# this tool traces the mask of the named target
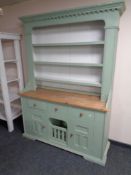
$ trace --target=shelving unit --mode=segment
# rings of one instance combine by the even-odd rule
[[[112,85],[115,61],[115,57],[119,20],[120,16],[124,10],[124,4],[123,0],[106,4],[97,5],[92,7],[88,7],[73,9],[51,13],[29,16],[20,18],[24,22],[27,51],[28,69],[28,83],[27,83],[23,93],[21,93],[22,99],[22,104],[24,128],[24,136],[50,144],[77,154],[82,156],[86,159],[102,165],[106,164],[106,158],[109,147],[108,135],[109,127],[111,101]]]
[[[4,33],[0,33],[0,119],[6,121],[7,121],[8,128],[9,132],[13,131],[14,130],[13,121],[15,119],[21,115],[21,106],[20,97],[18,94],[21,89],[22,91],[23,85],[23,80],[21,63],[20,48],[20,35],[18,34]]]
[[[85,22],[78,24],[68,24],[62,25],[37,28],[33,29],[32,38],[32,46],[34,58],[35,73],[35,78],[39,86],[44,85],[49,87],[49,82],[52,84],[51,87],[58,83],[56,88],[61,88],[61,84],[67,84],[69,91],[72,85],[74,86],[73,90],[80,91],[82,86],[89,87],[101,88],[101,79],[103,63],[104,38],[104,24],[102,21],[96,22]],[[78,89],[78,87],[75,88],[76,85],[80,85]],[[89,92],[88,88],[84,90]],[[95,93],[99,91],[97,90],[93,92]]]

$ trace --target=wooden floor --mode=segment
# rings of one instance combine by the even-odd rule
[[[72,106],[77,107],[88,109],[91,109],[99,111],[106,112],[108,111],[106,107],[106,104],[100,101],[100,98],[97,96],[82,94],[74,93],[70,92],[66,92],[57,90],[43,89],[38,89],[35,91],[29,91],[19,94],[22,96],[31,98],[35,99],[42,100],[50,102],[60,103]]]

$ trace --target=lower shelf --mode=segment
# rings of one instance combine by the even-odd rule
[[[21,114],[21,109],[20,108],[13,107],[11,108],[12,110],[12,114],[11,116],[12,120],[13,120],[20,116]],[[7,120],[4,108],[1,107],[0,110],[0,119],[6,121],[7,121]]]
[[[9,93],[10,102],[12,102],[18,99],[20,99],[20,97],[15,93],[11,93],[13,92]],[[3,104],[4,102],[3,98],[0,93],[0,103]]]

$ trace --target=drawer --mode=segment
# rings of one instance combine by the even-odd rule
[[[35,100],[34,100],[30,99],[32,100],[28,99],[27,102],[28,107],[32,108],[33,109],[43,110],[47,110],[47,106],[46,102]]]
[[[74,121],[79,123],[80,122],[89,122],[93,120],[94,120],[94,112],[92,111],[81,109],[75,108],[71,108],[70,107],[69,112],[70,119]]]
[[[62,105],[50,103],[48,105],[48,110],[50,118],[54,117],[60,119],[66,119],[68,116],[68,107]]]

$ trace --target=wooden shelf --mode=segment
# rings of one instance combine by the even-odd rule
[[[19,79],[11,79],[13,80],[8,80],[7,83],[10,83],[19,81]]]
[[[10,83],[19,81],[19,79],[10,79],[12,80],[8,80],[7,83]],[[1,81],[0,83],[1,85]]]
[[[12,118],[13,120],[20,116],[21,114],[21,110],[22,109],[13,107],[11,108],[12,112]],[[5,111],[4,110],[0,110],[0,119],[5,120],[3,121],[7,121]]]
[[[73,62],[75,63],[71,62],[57,62],[49,61],[51,62],[47,61],[34,61],[35,64],[41,65],[45,64],[43,65],[54,65],[52,66],[56,65],[67,66],[71,66],[86,67],[103,67],[103,64],[89,63],[81,63]]]
[[[70,43],[72,42],[68,43],[52,43],[38,44],[32,44],[33,47],[55,47],[59,46],[57,47],[68,46],[80,46],[95,45],[104,45],[104,41],[94,41],[92,42],[74,42]]]
[[[9,92],[9,98],[10,102],[12,102],[20,98],[16,93]],[[4,102],[2,96],[0,96],[0,103],[3,104]]]
[[[4,60],[4,63],[16,63],[16,60],[15,59],[12,59],[8,60]]]
[[[70,80],[58,79],[48,78],[46,77],[42,78],[36,77],[36,80],[44,81],[51,82],[62,83],[76,85],[88,86],[95,87],[101,87],[101,84],[98,82],[95,83],[93,82],[77,81],[72,80],[74,79]]]
[[[73,106],[87,109],[91,109],[104,112],[107,112],[106,104],[100,101],[100,97],[91,95],[83,94],[74,93],[70,92],[58,91],[59,90],[42,89],[38,89],[35,91],[30,91],[24,92],[20,94],[22,96],[31,98],[35,99],[48,101],[51,102],[60,103]]]

